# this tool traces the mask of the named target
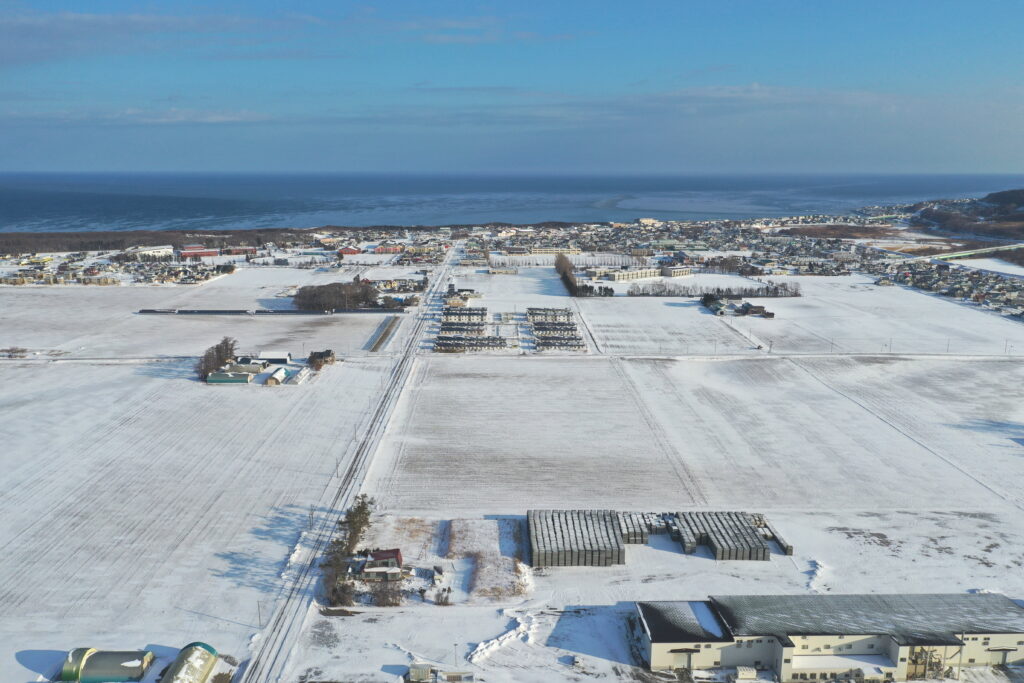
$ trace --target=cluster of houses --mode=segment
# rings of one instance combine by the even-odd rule
[[[1009,317],[1024,318],[1024,278],[1015,277],[940,261],[893,258],[879,255],[872,261],[867,261],[860,267],[865,271],[877,275],[876,285],[904,285],[950,297],[973,302]]]
[[[310,375],[310,366],[320,367],[325,364],[331,364],[336,360],[332,350],[318,352],[312,352],[307,360],[309,364],[292,370],[288,366],[294,362],[290,353],[281,351],[263,351],[257,356],[242,356],[234,358],[217,371],[209,374],[206,379],[207,384],[251,384],[261,375],[265,375],[263,382],[264,386],[279,386],[283,384],[297,385],[307,380]]]
[[[150,284],[199,284],[219,275],[234,272],[234,266],[230,264],[215,265],[189,261],[183,258],[176,262],[172,246],[159,247],[133,247],[120,252],[82,252],[46,255],[9,256],[3,260],[17,269],[0,274],[0,284],[11,285],[84,285],[115,286],[129,283]]]
[[[635,268],[590,268],[584,273],[588,278],[621,281],[663,277],[684,277],[701,269],[716,272],[736,272],[743,275],[847,275],[859,259],[849,244],[841,240],[783,234],[755,225],[757,221],[663,221],[651,219],[640,219],[630,224],[589,224],[521,227],[475,232],[467,243],[467,252],[474,263],[484,264],[488,254],[513,255],[579,254],[584,252],[622,255],[633,259]],[[806,216],[771,220],[781,226],[838,223],[857,223],[856,219],[845,217]]]

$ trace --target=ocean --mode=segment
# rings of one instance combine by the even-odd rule
[[[864,205],[915,202],[924,199],[978,197],[993,191],[1024,187],[1024,175],[850,175],[576,176],[273,174],[18,174],[0,174],[0,231],[52,232],[56,231],[248,229],[266,227],[477,224],[486,222],[531,223],[546,221],[627,221],[641,216],[668,219],[729,219],[814,213],[841,213]]]

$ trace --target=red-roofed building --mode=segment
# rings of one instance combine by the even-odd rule
[[[383,567],[401,567],[403,563],[402,555],[400,549],[394,549],[380,550],[371,552],[365,565],[366,568]]]
[[[402,572],[402,557],[400,549],[379,550],[371,552],[361,570],[361,578],[366,581],[401,581],[403,577]]]

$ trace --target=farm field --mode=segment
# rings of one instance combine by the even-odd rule
[[[0,467],[4,473],[0,539],[5,561],[0,564],[0,608],[5,613],[0,639],[0,669],[7,670],[20,651],[38,651],[58,652],[79,645],[110,648],[141,647],[149,643],[176,648],[199,638],[236,657],[245,657],[249,639],[267,616],[281,585],[285,562],[310,520],[329,513],[322,504],[348,458],[354,430],[362,419],[387,364],[384,359],[364,359],[332,366],[306,385],[273,389],[252,386],[214,387],[187,379],[189,364],[4,363],[4,380],[21,388],[0,396],[5,446],[0,452]]]
[[[751,300],[765,305],[777,315],[773,321],[753,317],[734,319],[735,326],[765,344],[772,340],[774,351],[786,353],[874,353],[1001,355],[1024,355],[1024,325],[973,305],[964,304],[948,298],[896,286],[876,286],[870,278],[855,275],[844,277],[773,278],[779,281],[797,281],[804,296],[795,298]]]
[[[423,358],[400,405],[393,429],[375,462],[368,486],[386,508],[422,512],[439,509],[478,514],[523,514],[524,501],[535,507],[606,507],[630,509],[656,501],[665,510],[707,505],[826,509],[870,499],[872,510],[943,504],[953,490],[967,506],[985,506],[995,495],[1024,506],[1024,497],[1002,483],[1024,474],[1018,443],[1011,440],[1024,425],[1024,408],[1012,399],[1024,372],[1014,361],[911,360],[898,358],[761,358],[699,361],[597,358],[530,359],[468,358]]]
[[[7,287],[0,291],[0,348],[19,347],[43,354],[54,350],[60,356],[113,358],[122,357],[195,356],[226,335],[239,339],[241,351],[280,347],[300,357],[306,351],[327,347],[347,354],[367,353],[370,338],[386,316],[382,314],[341,314],[329,316],[162,316],[136,314],[142,308],[224,308],[228,309],[291,308],[291,299],[276,296],[295,286],[351,280],[352,276],[343,272],[321,273],[311,270],[283,268],[244,268],[235,273],[197,286],[53,287]]]

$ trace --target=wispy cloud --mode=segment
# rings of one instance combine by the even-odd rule
[[[10,123],[28,123],[36,125],[47,125],[126,126],[209,125],[266,123],[275,121],[275,117],[265,113],[246,110],[203,110],[171,107],[173,108],[128,108],[106,111],[59,110],[42,113],[32,113],[9,111],[0,115],[0,120]]]
[[[470,17],[434,17],[393,20],[380,19],[373,16],[365,16],[361,19],[375,26],[379,30],[389,33],[406,34],[421,42],[436,44],[466,45],[500,43],[557,41],[573,39],[574,35],[565,33],[551,34],[518,30],[510,26],[508,20],[502,17],[489,15]]]
[[[213,14],[184,16],[148,13],[109,14],[74,12],[0,12],[0,65],[13,65],[105,54],[128,54],[191,47],[197,43],[216,44],[224,35],[257,34],[277,27],[310,25],[316,19],[305,15],[285,15],[271,20],[232,15]]]

